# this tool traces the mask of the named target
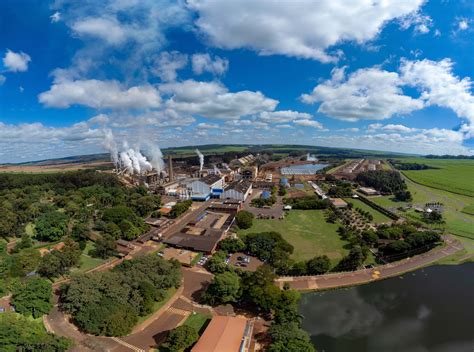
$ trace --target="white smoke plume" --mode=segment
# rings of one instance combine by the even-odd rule
[[[196,147],[195,151],[199,158],[200,164],[200,172],[202,171],[204,164],[204,156]]]
[[[117,170],[122,170],[129,174],[138,174],[150,171],[154,168],[159,172],[163,170],[163,166],[164,164],[161,151],[159,147],[150,145],[149,149],[150,149],[151,160],[148,160],[141,152],[138,147],[130,148],[126,140],[123,144],[121,149],[119,150],[111,130],[104,130],[104,146],[110,153]]]
[[[153,145],[151,144],[149,145],[148,146],[148,153],[150,156],[150,162],[153,168],[154,169],[159,173],[163,172],[165,169],[163,158],[163,155],[160,149],[157,145]]]
[[[307,157],[306,160],[309,161],[318,161],[318,160],[315,156],[310,154],[311,153],[307,153]]]

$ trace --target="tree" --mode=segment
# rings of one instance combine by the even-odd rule
[[[410,191],[406,190],[401,190],[395,193],[395,199],[399,201],[403,201],[408,202],[412,201],[412,195]]]
[[[227,265],[225,262],[227,256],[225,252],[223,251],[217,251],[206,263],[206,268],[212,273],[222,273],[227,269]]]
[[[309,260],[306,264],[307,270],[307,274],[312,275],[317,275],[325,273],[330,269],[330,259],[325,255],[321,256],[317,256]]]
[[[272,324],[268,332],[273,342],[269,345],[268,351],[273,352],[317,352],[313,346],[307,333],[299,327],[298,323],[294,322],[283,324]]]
[[[48,241],[52,242],[57,241],[67,233],[68,217],[66,215],[57,211],[52,211],[54,212],[49,212],[42,215],[37,219],[35,228],[36,232],[36,237],[41,241]]]
[[[21,277],[25,276],[28,274],[35,271],[41,259],[40,253],[37,249],[29,248],[21,251],[17,254],[11,255],[10,276]]]
[[[17,312],[27,316],[32,316],[36,318],[48,313],[52,307],[52,288],[51,283],[43,279],[37,278],[30,278],[17,288],[12,296],[12,304]]]
[[[90,255],[94,257],[103,258],[101,259],[106,259],[117,254],[117,249],[116,251],[117,245],[115,239],[108,235],[103,234],[105,235],[101,236],[103,237],[96,240],[94,249],[90,251]]]
[[[5,352],[30,351],[65,352],[72,346],[72,341],[64,338],[47,333],[42,322],[33,321],[19,314],[11,312],[0,313],[0,350]]]
[[[240,278],[237,274],[233,272],[228,271],[221,274],[217,274],[209,285],[204,296],[204,300],[213,305],[215,305],[232,302],[236,302],[241,294],[241,289]]]
[[[199,336],[195,328],[186,325],[182,325],[170,331],[164,344],[162,345],[165,347],[171,352],[181,352],[189,347],[198,340]]]
[[[70,268],[79,264],[80,257],[82,253],[78,243],[70,238],[66,238],[64,242],[64,247],[60,250],[54,250],[47,254],[42,258],[38,268],[38,272],[44,277],[53,278],[68,273]]]
[[[219,243],[219,249],[228,253],[234,253],[244,251],[246,246],[244,242],[239,238],[225,238],[225,239],[220,242]]]
[[[12,253],[17,253],[21,250],[26,248],[30,248],[32,246],[32,242],[31,238],[28,234],[24,233],[25,234],[22,234],[21,240],[17,243],[12,251]]]
[[[239,212],[238,212],[235,219],[237,226],[241,229],[247,229],[251,227],[253,222],[254,217],[253,213],[243,210]]]
[[[359,246],[354,246],[350,251],[348,255],[342,258],[336,267],[337,271],[353,271],[358,269],[362,264],[365,260],[367,256],[366,250]]]

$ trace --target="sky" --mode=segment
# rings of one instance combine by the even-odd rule
[[[156,0],[55,0],[2,0],[0,7],[0,162],[21,162],[125,149],[131,147],[140,149],[217,143],[260,144],[300,144],[368,149],[421,154],[474,154],[474,2],[467,0],[351,0],[309,0],[288,1],[274,0],[196,0],[178,1]]]

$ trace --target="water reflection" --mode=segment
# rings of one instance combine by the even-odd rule
[[[458,266],[439,266],[421,270],[415,275],[405,275],[403,280],[396,278],[349,289],[302,295],[301,312],[304,317],[303,326],[310,334],[319,351],[337,352],[341,351],[428,352],[474,352],[474,310],[472,299],[474,292],[474,263]]]

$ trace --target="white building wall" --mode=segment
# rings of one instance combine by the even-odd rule
[[[189,185],[193,194],[195,193],[198,194],[209,194],[211,191],[211,187],[205,183],[199,180],[195,180],[197,181],[190,182],[192,183]]]

